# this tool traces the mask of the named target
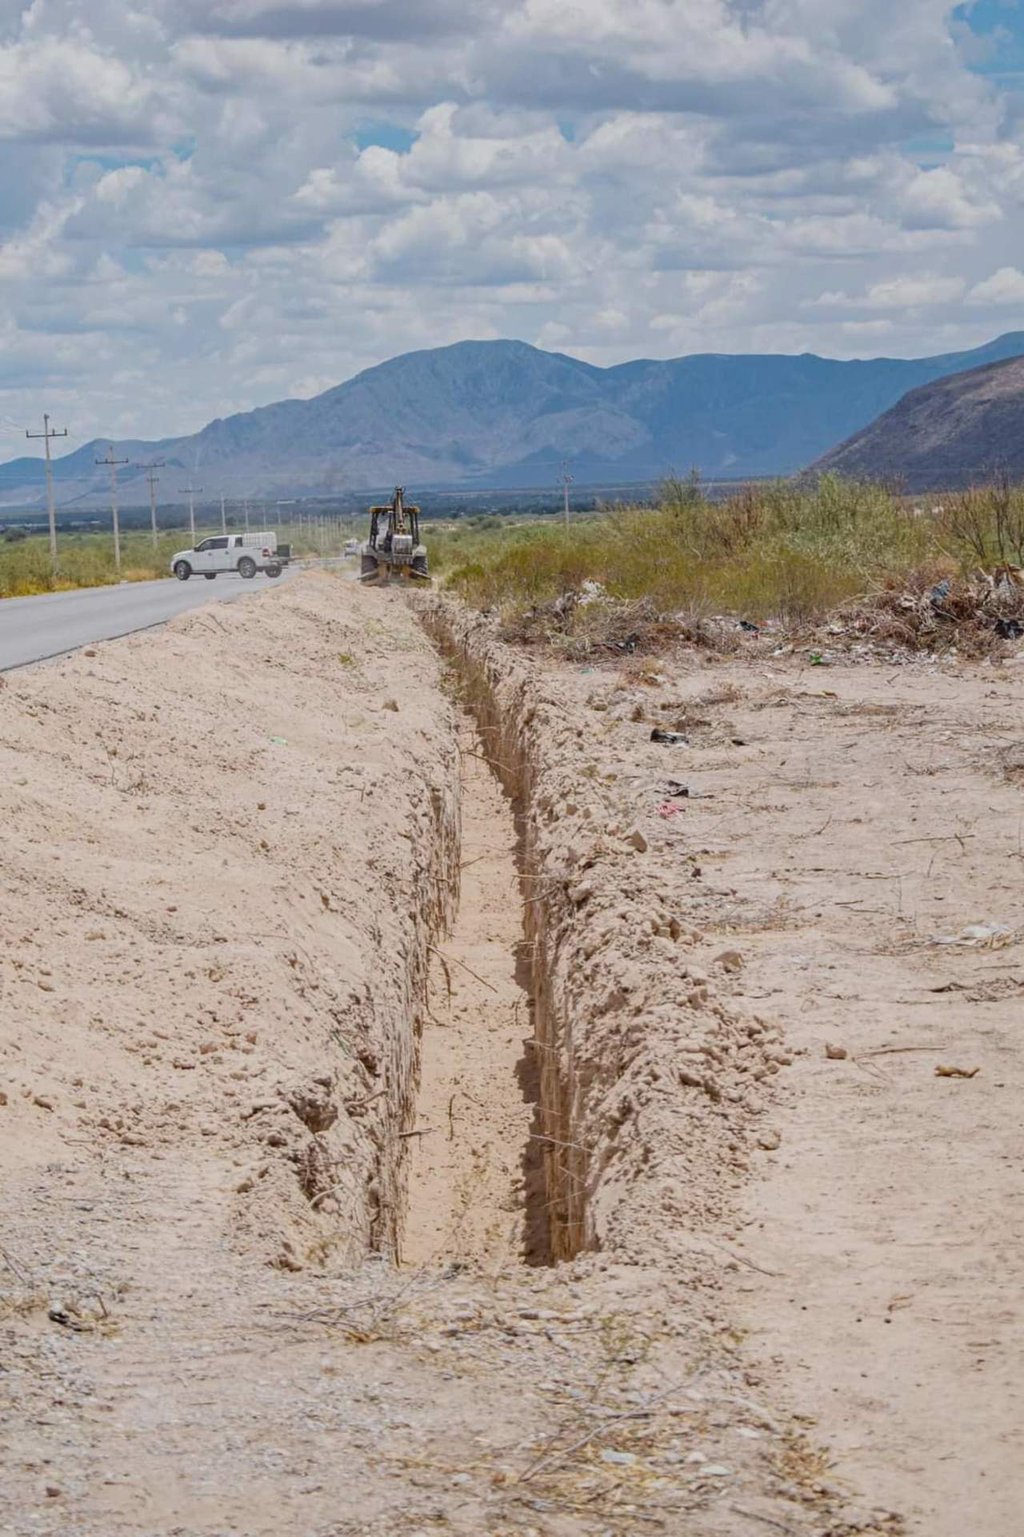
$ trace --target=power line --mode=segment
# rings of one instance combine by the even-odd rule
[[[156,485],[160,477],[156,474],[157,470],[165,466],[165,461],[154,461],[138,467],[145,472],[149,487],[152,541],[154,548],[157,548],[158,541],[156,494]]]
[[[114,451],[112,443],[108,448],[107,455],[102,459],[94,460],[97,465],[108,467],[110,472],[112,521],[113,531],[115,565],[116,569],[120,574],[121,564],[120,538],[117,493],[117,467],[130,463],[127,458],[118,460],[114,456]]]
[[[51,562],[53,575],[56,579],[58,567],[58,559],[54,493],[50,445],[51,439],[68,436],[67,428],[60,430],[51,429],[49,414],[43,413],[44,428],[42,433],[36,433],[26,429],[26,437],[30,439],[43,439],[45,451],[45,467]]]

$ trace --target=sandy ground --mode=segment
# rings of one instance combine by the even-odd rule
[[[512,819],[464,727],[460,746],[439,659],[401,600],[312,574],[248,604],[198,612],[157,635],[106,644],[8,681],[0,693],[0,791],[3,833],[0,994],[0,1418],[0,1531],[7,1537],[286,1537],[422,1537],[423,1532],[568,1537],[686,1529],[700,1537],[743,1530],[749,1509],[806,1533],[821,1526],[809,1460],[788,1417],[757,1400],[728,1324],[675,1275],[602,1256],[553,1269],[524,1263],[534,1159],[530,1074],[523,1069],[527,1001],[516,981],[522,935]],[[395,1264],[404,1217],[408,1145],[425,1118],[454,1134],[451,1162],[416,1168],[407,1232],[426,1264]],[[464,904],[448,937],[462,782]]]
[[[611,691],[589,668],[572,679],[575,695],[601,707],[594,723],[633,780],[651,843],[672,845],[694,876],[691,912],[707,938],[703,955],[721,993],[784,1024],[786,1053],[765,1141],[725,1233],[740,1249],[728,1300],[777,1384],[833,1451],[833,1473],[906,1516],[910,1530],[932,1537],[1013,1537],[1024,1509],[1024,1338],[1020,1284],[1024,1254],[1019,1111],[1024,1085],[1019,1035],[1024,1005],[1023,683],[1019,668],[929,665],[802,668],[795,661],[695,664],[692,656],[627,667]],[[681,729],[689,744],[663,748],[641,743],[653,724]],[[606,724],[608,700],[643,718]],[[669,777],[687,782],[692,798],[668,798]],[[937,1076],[950,1067],[972,1076]]]
[[[276,593],[19,676],[0,690],[0,1343],[0,1532],[5,1537],[424,1537],[575,1537],[924,1534],[1015,1537],[1020,1500],[1019,1117],[1021,790],[1012,770],[1024,685],[991,668],[818,668],[682,654],[654,663],[526,670],[501,703],[532,743],[531,812],[515,820],[490,771],[494,725],[479,738],[451,704],[452,680],[402,600],[310,574]],[[598,1251],[545,1266],[544,1229],[569,1187]],[[538,1147],[571,1182],[552,1203],[538,1187]],[[653,745],[652,723],[683,728],[688,746]],[[547,1041],[526,1042],[541,1015],[569,1022]]]

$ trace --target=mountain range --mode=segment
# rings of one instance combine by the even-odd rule
[[[1024,476],[1024,357],[990,364],[929,383],[908,393],[896,405],[817,463],[814,472],[834,471],[850,478],[873,478],[893,481],[909,492],[962,488],[973,483],[992,481],[1004,473],[1017,482]]]
[[[579,484],[651,481],[696,467],[707,477],[783,475],[798,471],[865,427],[910,391],[953,374],[1024,355],[1024,333],[1011,333],[975,350],[919,359],[832,360],[816,356],[702,354],[664,361],[641,360],[603,368],[515,341],[470,342],[401,355],[309,400],[288,400],[211,422],[194,435],[151,441],[100,438],[54,461],[58,503],[64,510],[105,505],[109,494],[106,472],[94,464],[112,443],[116,457],[132,461],[121,475],[122,504],[145,503],[147,491],[138,462],[165,459],[161,501],[177,500],[189,478],[203,485],[205,496],[298,497],[409,484],[412,489],[552,486],[565,459]],[[39,459],[22,458],[0,465],[0,503],[10,508],[44,506],[43,466]]]

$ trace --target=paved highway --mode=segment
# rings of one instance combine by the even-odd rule
[[[0,672],[47,659],[82,646],[162,624],[182,612],[212,601],[231,601],[251,596],[276,585],[272,580],[258,576],[250,582],[228,574],[211,581],[196,578],[182,584],[172,578],[0,600]]]

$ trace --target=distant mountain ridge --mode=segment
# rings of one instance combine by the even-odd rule
[[[1008,474],[1014,480],[1024,479],[1024,358],[992,363],[928,383],[906,394],[896,405],[812,466],[814,473],[833,471],[850,477],[890,480],[910,493],[933,490],[953,490]]]
[[[666,361],[640,360],[605,369],[516,341],[469,342],[397,356],[309,400],[288,400],[210,423],[194,435],[153,441],[101,438],[55,461],[58,500],[64,508],[104,506],[108,493],[104,472],[93,464],[111,441],[120,458],[167,460],[160,500],[180,499],[178,476],[199,478],[207,496],[295,497],[406,483],[415,488],[548,486],[565,458],[579,483],[651,480],[697,467],[707,476],[781,475],[797,471],[861,429],[915,387],[970,368],[1024,355],[1024,333],[1010,333],[976,350],[921,359],[831,360],[815,356],[703,354]],[[42,506],[44,498],[42,462],[24,458],[0,465],[0,505]],[[124,503],[146,501],[142,474],[128,466],[121,479]]]

